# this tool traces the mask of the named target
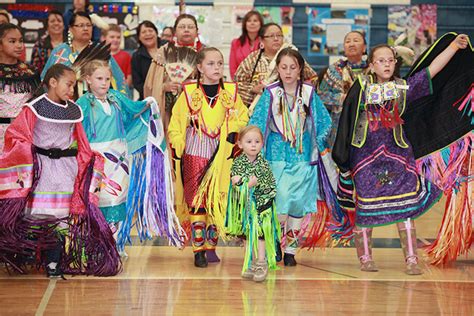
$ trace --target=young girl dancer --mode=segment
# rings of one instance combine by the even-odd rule
[[[23,36],[19,27],[10,23],[5,23],[0,26],[0,154],[2,153],[4,141],[4,135],[8,126],[19,113],[24,105],[32,96],[40,82],[39,76],[35,68],[20,61],[20,57],[24,49]]]
[[[105,160],[103,186],[100,192],[99,206],[106,220],[111,227],[112,231],[116,231],[119,223],[125,219],[126,211],[125,205],[129,186],[129,174],[130,170],[127,146],[127,133],[132,122],[141,119],[134,115],[140,113],[152,100],[133,102],[121,93],[110,88],[112,76],[109,64],[105,61],[93,60],[86,65],[83,74],[90,90],[76,101],[84,113],[84,119],[83,123],[86,134],[92,148],[103,156]],[[130,139],[136,135],[129,135]]]
[[[217,48],[203,48],[198,54],[197,61],[198,82],[185,84],[182,92],[173,108],[168,133],[176,164],[176,183],[177,191],[182,185],[186,203],[190,209],[193,248],[195,255],[195,267],[206,267],[209,262],[219,261],[214,251],[218,240],[218,226],[223,231],[229,179],[232,160],[232,149],[236,132],[247,123],[248,119],[247,109],[243,104],[237,92],[236,83],[223,83],[223,55]],[[180,172],[182,167],[182,180]]]
[[[246,235],[246,251],[242,275],[243,278],[252,279],[257,282],[263,282],[266,278],[268,268],[276,269],[275,250],[275,245],[280,239],[280,232],[274,201],[276,193],[276,184],[269,164],[261,152],[263,145],[263,134],[258,127],[250,125],[239,131],[238,145],[244,152],[234,160],[231,170],[231,176],[232,188],[229,194],[229,201],[227,211],[226,224],[227,232],[234,235]],[[257,254],[257,261],[253,263],[254,249]]]
[[[324,168],[320,158],[320,151],[325,148],[324,143],[331,126],[329,114],[316,94],[312,85],[303,82],[305,61],[298,51],[290,48],[284,48],[277,57],[276,64],[280,80],[268,86],[256,106],[250,124],[257,125],[265,134],[265,157],[269,162],[277,183],[276,206],[279,219],[282,228],[286,226],[286,246],[284,252],[284,265],[289,266],[297,265],[294,256],[298,245],[298,241],[302,220],[305,214],[317,212],[317,201],[321,199],[320,194],[321,188],[318,182],[318,174]],[[281,250],[278,243],[277,248],[277,261],[281,260]]]
[[[418,99],[433,93],[431,79],[441,71],[458,49],[467,47],[467,37],[461,34],[423,70],[416,73],[405,81],[393,75],[397,61],[395,51],[387,45],[376,46],[370,52],[368,60],[371,74],[367,76],[360,76],[345,101],[332,156],[341,170],[341,179],[339,193],[346,209],[350,209],[353,194],[355,194],[355,222],[354,235],[357,252],[363,271],[377,271],[372,255],[371,235],[373,227],[397,223],[406,262],[406,274],[415,275],[423,273],[418,265],[416,234],[413,220],[428,210],[440,198],[440,190],[429,181],[418,174],[412,147],[404,132],[402,115],[416,105]]]
[[[42,260],[49,276],[61,275],[63,271],[74,274],[115,275],[120,271],[120,261],[112,234],[97,206],[96,192],[103,164],[102,158],[91,151],[81,124],[83,117],[80,107],[70,100],[73,94],[76,81],[74,72],[66,66],[59,64],[51,67],[46,73],[44,83],[49,91],[28,103],[6,132],[4,153],[0,159],[1,180],[0,191],[0,251],[0,258],[19,272],[23,272],[21,267],[26,255],[35,258],[35,252],[45,249]],[[69,241],[66,251],[62,233],[54,233],[53,227],[69,228]]]

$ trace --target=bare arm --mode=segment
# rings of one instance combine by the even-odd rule
[[[446,66],[446,65],[459,49],[465,49],[468,44],[468,36],[464,34],[459,34],[449,46],[434,59],[428,68],[432,79]]]

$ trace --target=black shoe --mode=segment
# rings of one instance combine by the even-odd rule
[[[195,266],[200,268],[204,268],[208,266],[208,264],[207,260],[205,256],[205,251],[199,251],[194,254],[195,258],[194,263]]]
[[[282,254],[281,245],[279,241],[277,241],[275,247],[276,245],[276,257],[275,255],[276,262],[281,262],[282,258]]]
[[[285,267],[286,266],[296,266],[297,264],[296,260],[295,259],[293,254],[289,254],[285,253],[283,259]]]

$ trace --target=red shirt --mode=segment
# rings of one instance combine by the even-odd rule
[[[121,50],[119,52],[113,55],[112,55],[121,69],[124,74],[126,78],[131,75],[131,58],[130,54],[125,51]]]
[[[241,62],[247,57],[250,53],[259,49],[259,38],[257,37],[253,44],[254,45],[250,45],[249,39],[247,38],[243,46],[241,44],[239,38],[234,39],[231,44],[229,63],[230,73],[232,81],[236,71]]]

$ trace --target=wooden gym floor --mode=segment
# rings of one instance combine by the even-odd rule
[[[189,247],[182,251],[151,242],[126,248],[129,256],[124,262],[123,272],[115,277],[105,278],[66,276],[67,280],[50,280],[38,273],[21,276],[17,275],[10,276],[2,269],[0,273],[0,315],[194,315],[474,315],[474,254],[464,257],[448,267],[435,267],[422,263],[424,274],[420,276],[405,276],[402,251],[399,247],[397,229],[394,225],[374,229],[375,244],[374,258],[379,268],[379,273],[360,272],[354,248],[341,248],[300,252],[296,255],[298,266],[270,272],[266,282],[259,284],[241,279],[240,274],[243,256],[243,248],[230,246],[217,248],[222,261],[205,269],[194,268],[192,251]],[[436,207],[417,221],[417,231],[420,245],[435,237],[441,218],[440,207]]]

